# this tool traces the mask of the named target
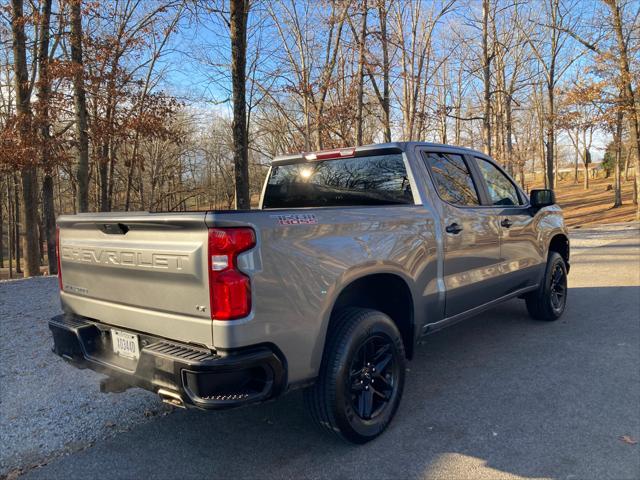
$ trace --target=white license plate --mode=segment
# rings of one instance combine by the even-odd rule
[[[138,337],[137,335],[117,330],[111,329],[112,344],[114,353],[123,357],[134,359],[139,359],[139,352]]]

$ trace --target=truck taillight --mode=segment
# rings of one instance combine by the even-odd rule
[[[59,285],[59,288],[62,292],[63,288],[62,273],[61,269],[60,246],[60,231],[59,227],[56,227],[56,250],[55,248],[57,263],[57,269]]]
[[[237,269],[237,258],[239,254],[252,248],[256,245],[255,232],[250,228],[210,228],[208,232],[208,260],[210,299],[211,319],[228,320],[247,316],[251,310],[251,297],[250,278]]]

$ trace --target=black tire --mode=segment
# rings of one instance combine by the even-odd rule
[[[349,442],[360,444],[373,440],[385,430],[393,418],[401,399],[404,386],[406,362],[402,338],[396,326],[388,316],[376,310],[360,308],[349,308],[338,313],[332,331],[328,334],[322,363],[316,383],[304,391],[305,403],[313,418],[323,429],[336,435]]]
[[[538,289],[525,297],[526,305],[530,316],[535,319],[547,321],[554,321],[560,318],[564,312],[566,305],[568,289],[567,286],[567,270],[565,262],[562,256],[556,252],[550,252],[548,258],[544,276]]]

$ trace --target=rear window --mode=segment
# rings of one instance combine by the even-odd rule
[[[268,182],[262,208],[290,208],[367,205],[413,204],[414,201],[402,154],[388,154],[382,155],[273,166]]]

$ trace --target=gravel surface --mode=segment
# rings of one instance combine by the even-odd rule
[[[102,376],[89,370],[79,370],[71,367],[51,352],[52,341],[47,323],[48,319],[60,312],[57,277],[43,277],[0,282],[0,418],[0,476],[14,470],[34,465],[53,455],[64,454],[88,446],[97,440],[125,431],[158,415],[166,414],[170,408],[161,403],[154,394],[134,388],[122,394],[104,394],[99,392],[99,380]]]

